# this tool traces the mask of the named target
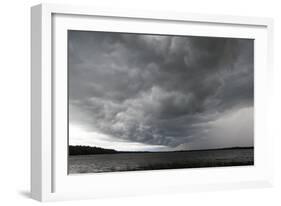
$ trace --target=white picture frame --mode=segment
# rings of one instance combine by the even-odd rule
[[[273,66],[272,54],[273,48],[273,20],[268,18],[192,14],[186,13],[164,13],[143,11],[121,10],[50,4],[41,4],[31,8],[31,96],[31,197],[40,201],[46,201],[108,197],[127,195],[197,191],[220,189],[228,189],[272,186],[273,178],[273,134],[268,131],[268,109],[271,104],[271,85]],[[66,119],[67,115],[66,110],[62,109],[67,101],[67,76],[65,72],[66,62],[66,30],[72,28],[89,30],[126,31],[174,34],[187,34],[191,35],[251,38],[255,38],[255,120],[255,165],[250,167],[231,167],[150,171],[79,175],[69,176],[66,171],[67,159]],[[154,27],[155,23],[159,27]]]

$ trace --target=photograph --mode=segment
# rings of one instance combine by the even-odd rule
[[[67,30],[67,49],[68,101],[67,105],[68,115],[68,174],[137,171],[238,166],[254,166],[254,39],[202,36],[112,32],[101,31]]]

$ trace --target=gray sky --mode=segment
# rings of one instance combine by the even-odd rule
[[[254,41],[246,39],[148,35],[101,32],[68,31],[69,103],[69,140],[71,145],[86,145],[123,150],[167,150],[200,149],[241,146],[253,146],[253,53]]]

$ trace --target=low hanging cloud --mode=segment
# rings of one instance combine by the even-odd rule
[[[253,145],[252,124],[253,108],[253,40],[245,39],[198,37],[150,35],[127,34],[104,32],[68,31],[69,86],[70,122],[84,127],[85,130],[104,134],[116,139],[129,142],[135,142],[148,145],[161,145],[172,149],[195,144],[194,148],[204,144],[204,147]],[[238,140],[231,134],[236,128],[240,128],[242,123],[239,119],[232,120],[231,125],[214,126],[213,122],[218,122],[229,114],[241,113],[247,111],[248,127],[241,130]],[[222,134],[229,137],[227,143],[222,143]]]

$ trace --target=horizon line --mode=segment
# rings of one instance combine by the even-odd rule
[[[169,150],[151,151],[122,151],[114,149],[100,147],[96,146],[82,145],[68,145],[68,147],[84,147],[97,148],[107,150],[112,150],[116,152],[123,153],[148,153],[171,152],[177,152],[194,151],[198,151],[215,150],[219,150],[236,149],[247,149],[254,148],[254,146],[243,146],[225,147],[212,148],[206,149],[200,149],[182,150]]]

